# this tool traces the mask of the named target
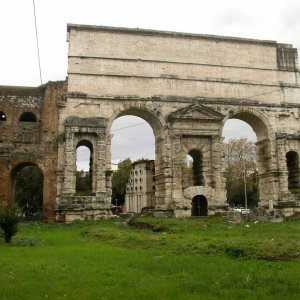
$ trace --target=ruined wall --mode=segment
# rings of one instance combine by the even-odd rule
[[[271,199],[275,207],[282,208],[288,215],[300,211],[300,177],[299,173],[300,139],[300,89],[297,51],[290,45],[270,41],[148,30],[76,25],[68,25],[69,55],[68,81],[50,82],[40,87],[12,87],[0,86],[0,203],[13,203],[13,179],[16,171],[25,166],[34,164],[42,170],[44,178],[44,193],[43,206],[45,219],[69,222],[76,220],[106,218],[111,216],[111,125],[117,117],[128,115],[139,116],[149,123],[155,136],[155,209],[171,212],[176,216],[191,216],[192,199],[196,196],[204,196],[208,203],[208,214],[215,214],[226,208],[226,187],[225,169],[222,148],[222,132],[225,122],[233,117],[248,122],[257,135],[257,153],[260,206],[267,206]],[[88,143],[92,149],[92,196],[78,197],[75,192],[76,148],[82,143]],[[201,155],[201,185],[190,185],[186,179],[186,156],[191,150]]]
[[[6,121],[0,121],[0,185],[1,203],[5,204],[14,202],[14,196],[13,179],[17,171],[23,167],[29,165],[35,165],[41,169],[44,177],[43,202],[43,215],[45,220],[54,220],[54,205],[56,197],[57,142],[58,134],[58,122],[59,116],[58,111],[59,103],[66,92],[66,82],[51,82],[43,86],[35,88],[2,86],[0,88],[0,111],[6,115]],[[31,113],[37,118],[33,122],[23,121],[21,117],[25,113]]]

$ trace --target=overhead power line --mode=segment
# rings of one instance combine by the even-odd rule
[[[275,90],[269,91],[258,94],[253,95],[246,98],[240,99],[243,100],[247,100],[247,99],[255,97],[276,92],[281,91],[281,89],[277,89]],[[141,122],[143,123],[139,123],[123,127],[112,130],[110,131],[112,132],[125,129],[128,128],[137,126],[142,125],[148,123],[146,122]]]
[[[124,127],[118,128],[110,131],[112,131],[112,132],[124,129],[137,126],[142,125],[148,123],[146,122],[141,122],[143,123],[139,123],[131,125]]]
[[[40,80],[41,86],[42,84],[42,74],[41,70],[40,55],[39,45],[38,32],[37,27],[36,14],[35,5],[35,1],[33,0],[33,6],[34,16],[35,26],[36,42],[37,49],[38,61],[39,72]]]

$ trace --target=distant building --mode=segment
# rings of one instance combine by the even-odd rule
[[[111,170],[114,172],[118,170],[118,164],[112,163],[111,166]]]
[[[154,160],[142,160],[133,163],[132,168],[128,182],[126,186],[125,204],[124,205],[126,212],[141,212],[142,207],[150,207],[155,205],[155,187],[154,172],[155,174]]]

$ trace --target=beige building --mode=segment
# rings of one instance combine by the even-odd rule
[[[154,160],[142,160],[133,163],[132,168],[128,182],[126,188],[125,202],[124,206],[125,212],[134,212],[138,213],[142,211],[140,210],[145,207],[150,207],[154,208],[155,204],[155,182],[154,177],[155,173]]]

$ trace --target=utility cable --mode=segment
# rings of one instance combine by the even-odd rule
[[[39,45],[38,32],[37,27],[36,14],[35,5],[35,1],[33,0],[33,8],[34,14],[35,28],[36,40],[37,50],[38,58],[39,72],[40,80],[42,86],[42,74],[41,70],[40,55]]]
[[[148,123],[146,122],[141,122],[143,123],[139,123],[131,125],[125,127],[119,128],[112,130],[110,131],[112,132],[124,129],[137,126],[142,125]]]
[[[272,93],[277,92],[282,90],[280,89],[275,89],[277,90],[273,90],[271,91],[265,92],[258,94],[253,95],[242,99],[240,100],[247,100],[247,99],[263,95]],[[131,125],[124,127],[118,128],[110,131],[112,132],[125,129],[128,128],[137,126],[142,125],[148,123],[146,122],[141,122],[143,123],[139,123]]]

